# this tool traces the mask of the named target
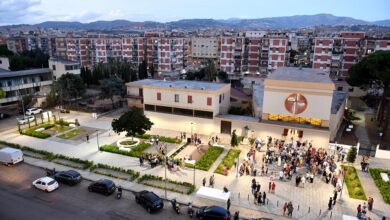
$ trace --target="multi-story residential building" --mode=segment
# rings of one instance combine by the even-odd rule
[[[215,37],[195,37],[191,38],[191,55],[192,59],[217,59],[219,56],[219,41],[220,40]]]
[[[7,39],[7,46],[8,50],[9,50],[15,53],[22,53],[24,51],[28,50],[28,42],[26,38],[24,37],[11,37]]]
[[[361,45],[363,44],[362,39],[364,38],[365,34],[364,32],[341,32],[339,37],[343,38],[343,44],[344,42],[343,49],[344,47],[343,60],[341,72],[341,75],[345,77],[348,76],[348,71],[351,66],[356,63],[361,59],[362,54],[362,50]]]
[[[286,55],[287,49],[288,40],[287,36],[279,35],[280,34],[276,35],[271,35],[269,38],[269,44],[268,61],[268,65],[269,69],[271,72],[277,69],[285,66]]]
[[[39,69],[34,69],[18,71],[8,71],[0,69],[0,88],[6,92],[6,97],[1,99],[0,100],[0,108],[6,106],[10,105],[17,104],[21,97],[25,95],[46,95],[50,90],[50,86],[52,83],[52,71],[48,68],[43,68]]]
[[[325,38],[321,37],[317,38],[315,38],[314,43],[314,47],[313,64],[313,68],[318,69],[322,69],[328,71],[330,70],[330,66],[332,57],[332,53],[334,41],[334,39],[326,37]]]
[[[184,39],[182,38],[161,38],[159,41],[157,61],[158,61],[158,70],[164,72],[169,72],[183,69],[184,65],[183,53],[184,45]]]

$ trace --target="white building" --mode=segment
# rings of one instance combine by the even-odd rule
[[[0,57],[0,69],[7,70],[9,70],[10,65],[9,64],[9,58],[7,57]]]
[[[53,79],[55,80],[61,77],[63,74],[68,73],[76,74],[80,74],[80,63],[77,61],[73,61],[56,58],[50,58],[49,61],[49,68],[52,70],[53,74]]]

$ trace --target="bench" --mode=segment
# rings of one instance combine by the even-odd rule
[[[38,132],[41,132],[45,130],[45,128],[39,128],[34,131]]]
[[[77,126],[74,124],[69,124],[69,127],[74,128]]]
[[[380,173],[381,177],[384,182],[388,182],[389,181],[389,177],[387,173]]]

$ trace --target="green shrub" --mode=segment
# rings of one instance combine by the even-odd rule
[[[93,165],[93,162],[92,161],[84,160],[77,158],[65,156],[60,154],[56,154],[54,159],[56,159],[57,158],[66,160],[81,164],[83,164],[83,169],[87,169]]]
[[[159,141],[169,143],[174,143],[179,144],[183,141],[180,139],[177,140],[176,138],[171,137],[159,136]],[[143,139],[150,139],[154,136],[155,136],[157,135],[145,134],[141,135],[137,134],[133,136],[135,136],[135,137]]]
[[[1,144],[18,149],[22,150],[23,151],[27,151],[43,155],[45,157],[43,158],[50,161],[56,156],[52,153],[44,150],[39,150],[25,146],[21,146],[21,145],[8,142],[2,141],[0,139],[0,144]]]
[[[387,173],[390,177],[390,170],[386,170],[377,168],[370,168],[369,171],[372,177],[382,196],[385,203],[390,204],[390,181],[386,182],[383,181],[380,175],[380,173]]]
[[[345,174],[345,181],[348,191],[350,197],[355,199],[366,200],[368,200],[367,199],[362,186],[360,180],[358,176],[355,168],[351,166],[342,166],[343,169]]]
[[[195,166],[196,169],[205,170],[203,171],[208,171],[217,158],[218,158],[223,151],[223,148],[218,147],[214,146],[212,146],[208,148],[208,149],[198,161],[196,161]],[[186,168],[187,167],[193,168],[193,165],[189,164],[186,164]]]
[[[132,145],[136,143],[136,141],[129,140],[127,141],[120,142],[121,145]]]
[[[151,186],[156,188],[165,189],[164,183],[165,179],[161,177],[147,174],[146,174],[142,176],[138,179],[138,183]],[[182,182],[176,181],[169,179],[167,179],[167,182],[174,184],[180,185],[184,186],[188,188],[187,194],[189,195],[190,194],[195,190],[195,186],[193,184],[186,182]],[[154,180],[161,181],[162,183],[162,185],[146,183],[143,183],[144,180]],[[167,190],[180,193],[185,193],[181,190],[180,190],[173,188],[166,188]]]
[[[60,120],[56,121],[56,125],[57,124],[61,126],[69,126],[71,123],[72,122],[68,122],[61,118]]]
[[[54,124],[46,123],[48,124],[44,124],[37,126],[32,127],[28,129],[24,129],[21,133],[21,134],[30,136],[43,139],[50,137],[52,135],[42,132],[36,131],[37,129],[44,128],[46,130],[55,126]]]
[[[234,164],[234,160],[240,156],[241,151],[237,149],[230,149],[228,153],[223,159],[221,163],[219,165],[214,172],[217,173],[224,175],[223,171],[224,167],[227,167],[229,170]]]
[[[135,157],[140,157],[140,156],[145,154],[143,151],[147,148],[151,146],[149,143],[141,142],[140,144],[136,146],[131,148],[131,151],[126,151],[120,150],[117,146],[111,145],[104,145],[100,147],[101,152],[102,151],[114,153],[128,156]]]
[[[123,169],[121,168],[98,163],[97,165],[93,165],[90,169],[90,171],[100,174],[110,176],[116,178],[124,179],[122,177],[115,175],[107,173],[100,172],[95,170],[96,168],[100,168],[113,170],[119,172],[125,173],[131,175],[131,177],[130,181],[132,181],[136,179],[140,176],[140,173],[136,171],[129,169]],[[126,178],[125,180],[127,180]]]

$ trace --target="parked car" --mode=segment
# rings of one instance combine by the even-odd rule
[[[19,124],[23,125],[21,124],[27,124],[29,122],[33,122],[35,120],[34,116],[27,116],[20,119],[17,119]]]
[[[7,164],[5,165],[11,164],[15,164],[23,161],[23,153],[21,150],[13,148],[7,147],[0,150],[0,163]]]
[[[57,172],[54,174],[54,178],[56,181],[70,185],[74,185],[81,182],[82,179],[81,174],[76,171],[72,170],[67,170],[69,171],[63,171]]]
[[[196,215],[199,219],[206,220],[226,220],[230,219],[230,215],[229,211],[222,207],[216,206],[202,206],[204,207],[200,207],[197,212]]]
[[[59,185],[57,181],[49,177],[43,177],[36,180],[32,183],[35,187],[42,190],[46,192],[50,192],[53,191],[59,187]]]
[[[91,192],[95,192],[103,194],[107,196],[110,195],[115,192],[116,188],[116,187],[113,181],[106,179],[101,179],[97,181],[92,183],[88,186],[88,190]]]
[[[10,117],[10,115],[6,113],[0,113],[0,119],[4,119]]]
[[[33,115],[38,114],[43,112],[43,110],[39,108],[30,108],[26,110],[25,114],[28,115]]]
[[[161,198],[154,193],[149,191],[144,190],[135,194],[135,198],[136,202],[144,207],[147,211],[147,212],[151,213],[152,211],[156,211],[163,208],[164,206],[164,204]]]

